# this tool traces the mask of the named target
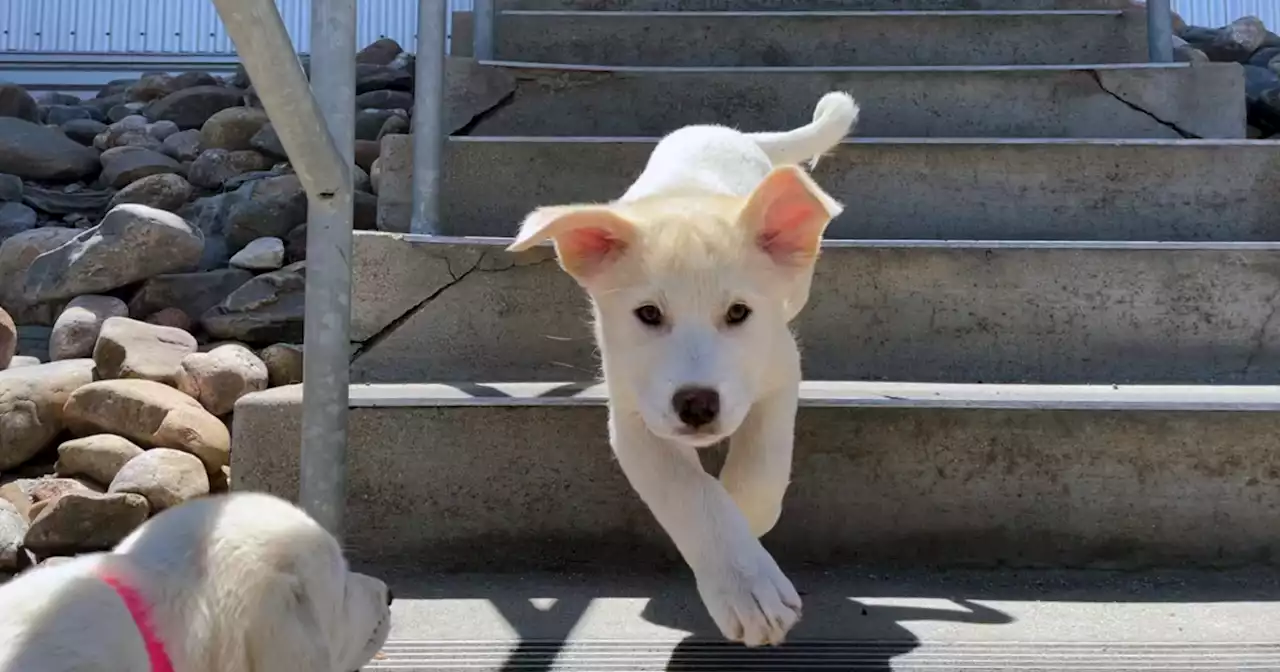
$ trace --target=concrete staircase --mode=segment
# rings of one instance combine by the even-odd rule
[[[1232,64],[1144,65],[1144,15],[1118,0],[513,0],[499,17],[499,56],[520,80],[515,99],[448,143],[445,212],[450,238],[357,233],[354,260],[354,349],[346,545],[356,560],[390,576],[399,599],[392,643],[371,669],[707,670],[1280,669],[1280,592],[1272,569],[1280,555],[1280,303],[1280,144],[1245,140],[1243,72]],[[831,228],[809,306],[798,322],[806,368],[793,483],[781,522],[763,541],[806,596],[805,618],[785,648],[759,653],[720,643],[671,545],[629,487],[608,450],[586,300],[545,248],[514,256],[502,249],[523,214],[538,204],[617,196],[638,172],[657,137],[685,123],[716,121],[754,130],[789,128],[806,121],[818,96],[834,87],[851,89],[865,110],[857,134],[819,167],[815,178],[848,207]],[[234,486],[296,496],[301,389],[292,386],[245,397],[235,410]]]

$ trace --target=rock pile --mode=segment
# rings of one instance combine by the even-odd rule
[[[247,393],[301,381],[307,198],[243,68],[225,79],[201,72],[149,73],[135,80],[112,82],[88,100],[58,93],[35,98],[20,87],[0,82],[0,574],[36,560],[111,547],[155,511],[230,487],[230,420],[235,402]],[[356,227],[375,228],[378,203],[369,175],[387,136],[407,133],[412,112],[413,58],[391,40],[381,40],[358,53]],[[448,104],[454,131],[510,94],[515,84],[504,71],[452,58]]]
[[[1245,71],[1250,135],[1255,138],[1271,138],[1280,132],[1280,36],[1270,31],[1259,18],[1246,16],[1218,29],[1175,24],[1175,50],[1179,59],[1188,62],[1205,61],[1241,63]]]

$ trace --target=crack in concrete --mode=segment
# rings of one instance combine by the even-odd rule
[[[1107,88],[1098,70],[1088,70],[1095,83],[1104,92],[1131,109],[1144,115],[1175,132],[1185,139],[1204,139],[1198,135],[1182,128],[1175,123],[1166,120],[1134,103],[1127,100],[1115,92]]]
[[[460,274],[455,272],[452,267],[452,261],[449,257],[444,258],[446,270],[451,279],[401,315],[392,320],[376,333],[361,343],[349,360],[353,362],[391,335],[401,326],[426,307],[445,292],[461,282],[472,273],[478,271],[487,254],[481,253],[477,258],[475,263]]]
[[[519,268],[557,262],[554,256],[535,261],[521,263],[514,260],[499,266],[484,268],[484,263],[492,258],[486,253],[481,253],[470,267],[460,273],[456,273],[453,268],[453,259],[444,256],[445,268],[451,280],[434,291],[428,296],[394,319],[372,336],[360,343],[349,360],[353,362],[379,344],[445,292],[458,284],[473,273],[497,273]]]
[[[1252,368],[1257,357],[1264,347],[1267,333],[1271,324],[1280,310],[1280,304],[1277,304],[1277,299],[1280,299],[1280,287],[1269,297],[1268,302],[1271,306],[1270,311],[1262,323],[1254,339],[1253,345],[1247,357],[1243,368],[1240,372],[1241,377],[1246,376]]]

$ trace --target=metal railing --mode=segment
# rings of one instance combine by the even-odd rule
[[[1173,32],[1171,0],[1146,0],[1147,6],[1147,31],[1149,60],[1154,63],[1173,63]]]
[[[334,534],[341,536],[345,504],[347,435],[349,407],[349,351],[353,201],[356,0],[312,0],[311,81],[309,85],[274,0],[213,0],[308,196],[308,220],[300,500],[305,509]],[[440,234],[440,187],[444,142],[444,76],[449,0],[419,0],[418,35],[415,85],[412,234]],[[1151,62],[1173,62],[1170,0],[1148,0],[1148,42]],[[475,0],[473,55],[481,61],[494,58],[495,0]]]

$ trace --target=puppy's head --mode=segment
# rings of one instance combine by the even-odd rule
[[[283,501],[262,499],[245,503],[257,505],[258,511],[245,511],[235,520],[225,521],[240,525],[235,537],[221,534],[223,561],[218,569],[245,572],[248,576],[235,583],[247,594],[242,598],[253,603],[244,607],[253,617],[245,626],[253,660],[264,669],[300,669],[351,672],[363,668],[377,653],[389,636],[391,594],[384,581],[352,571],[337,540],[306,514]]]
[[[712,445],[735,431],[753,404],[774,382],[777,360],[792,351],[788,323],[805,303],[824,229],[842,208],[796,166],[775,168],[748,197],[681,197],[602,205],[574,205],[539,208],[526,218],[510,250],[520,251],[548,239],[553,240],[561,266],[590,294],[595,308],[597,334],[613,399],[637,410],[653,434],[698,447]]]

